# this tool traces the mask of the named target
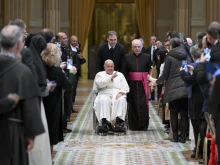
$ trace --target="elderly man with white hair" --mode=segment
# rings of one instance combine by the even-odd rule
[[[99,132],[102,133],[108,133],[108,131],[122,132],[126,131],[124,129],[124,124],[125,118],[127,111],[127,106],[126,95],[129,91],[129,87],[125,78],[123,74],[117,71],[114,71],[114,64],[112,60],[106,60],[104,64],[104,67],[105,71],[98,72],[95,77],[93,88],[98,94],[95,100],[94,105],[94,110],[99,123],[102,126],[99,126]],[[115,126],[114,131],[112,127],[114,124]]]

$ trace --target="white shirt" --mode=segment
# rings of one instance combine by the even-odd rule
[[[117,75],[119,75],[112,80],[114,81],[111,81],[111,79],[112,75],[107,74],[105,71],[101,71],[96,74],[93,86],[93,90],[99,94],[103,94],[112,97],[116,91],[116,93],[117,93],[121,92],[127,94],[129,91],[129,87],[125,78],[123,74],[119,72],[117,72]]]
[[[76,47],[73,47],[70,43],[70,46],[72,50],[72,51],[77,52],[77,51]]]
[[[109,51],[112,47],[114,50],[115,46],[113,47],[110,46],[108,42]]]
[[[162,74],[164,69],[164,63],[162,63],[160,67],[160,71],[159,78]]]
[[[153,61],[153,51],[156,50],[156,46],[152,46],[151,49],[151,61]]]

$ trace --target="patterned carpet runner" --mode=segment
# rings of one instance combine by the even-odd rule
[[[164,133],[164,127],[159,116],[153,106],[150,103],[150,121],[148,131],[128,131],[126,135],[120,136],[113,135],[103,136],[95,134],[93,128],[93,102],[96,95],[92,92],[91,92],[77,117],[70,128],[74,130],[65,137],[65,141],[58,144],[55,148],[57,152],[54,158],[55,165],[178,165],[183,165],[188,164],[181,152],[185,150],[192,150],[191,146],[188,142],[184,144],[180,143],[173,143],[169,141],[161,140],[168,135]]]

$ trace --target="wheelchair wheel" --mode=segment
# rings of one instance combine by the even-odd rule
[[[93,109],[93,128],[95,132],[95,134],[99,135],[97,134],[101,133],[99,131],[99,124],[94,111]]]
[[[99,128],[98,124],[95,128],[95,132],[98,136],[99,132]]]

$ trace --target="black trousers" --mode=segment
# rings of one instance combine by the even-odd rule
[[[188,124],[189,126],[188,121],[189,121],[188,114],[188,98],[184,98],[176,100],[175,100],[171,102],[169,102],[169,106],[171,118],[171,124],[172,130],[174,134],[178,134],[178,113],[180,112],[181,119],[180,122],[181,127],[180,125],[181,132],[186,132],[188,129]]]
[[[64,92],[64,107],[63,122],[63,128],[64,130],[67,126],[67,118],[69,118],[71,114],[72,108],[72,97],[73,89],[69,90]]]
[[[155,91],[154,89],[151,93],[151,100],[155,100]]]
[[[72,104],[76,103],[75,102],[76,95],[77,91],[78,82],[79,80],[79,76],[77,74],[76,83],[74,85],[72,96]]]
[[[157,87],[157,98],[159,101],[160,96],[162,92],[163,84],[158,84]]]
[[[192,122],[193,129],[195,140],[195,145],[197,149],[198,135],[200,132],[200,138],[201,138],[199,150],[199,154],[202,154],[203,152],[203,145],[204,139],[206,135],[207,123],[204,117],[204,112],[201,112],[198,119],[191,119],[191,124]]]

